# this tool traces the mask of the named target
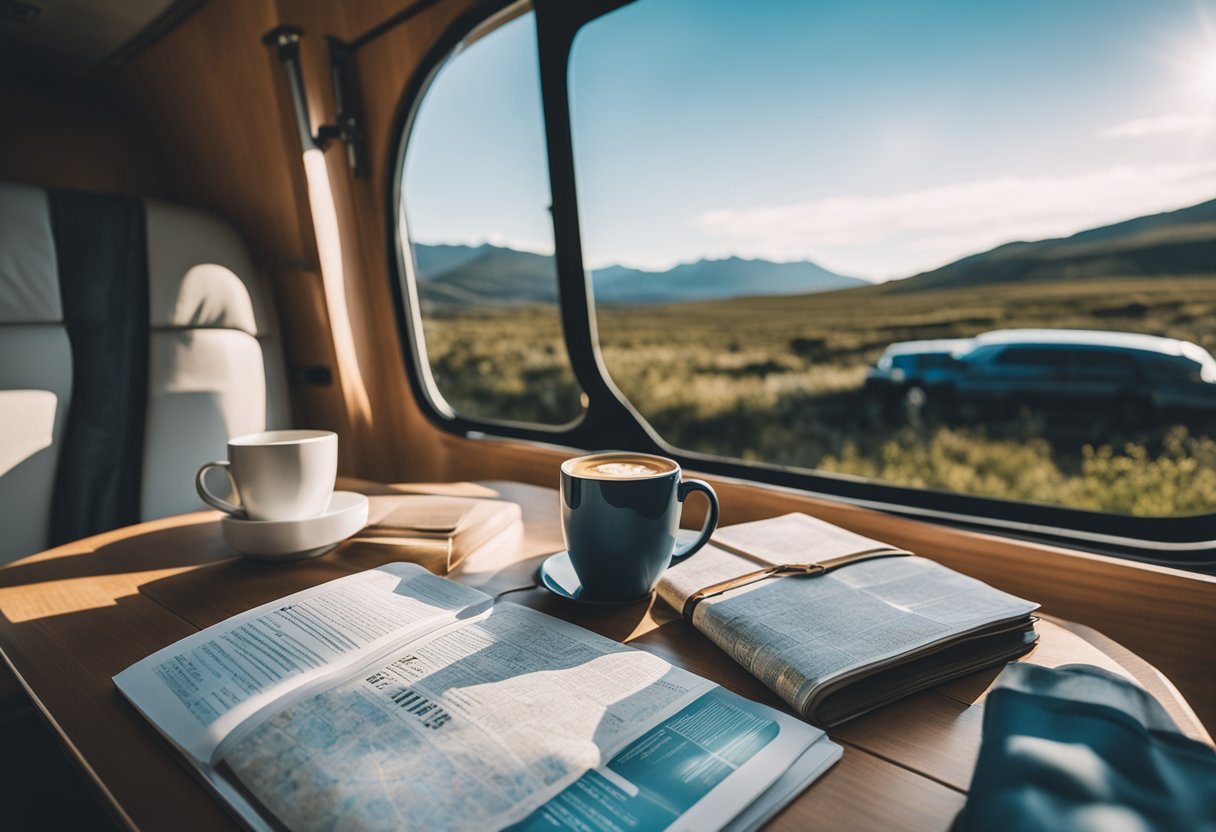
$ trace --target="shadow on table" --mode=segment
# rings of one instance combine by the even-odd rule
[[[117,530],[60,547],[8,565],[0,569],[0,587],[11,587],[105,575],[112,575],[192,566],[234,558],[236,554],[223,543],[214,511],[172,519],[173,525],[156,529],[158,521]]]
[[[72,760],[66,769],[78,772],[74,755],[78,753],[137,825],[157,825],[152,821],[187,817],[195,828],[231,828],[223,809],[199,787],[176,753],[114,687],[111,677],[142,658],[194,632],[189,624],[137,592],[110,599],[95,606],[22,619],[0,612],[0,647],[71,745]],[[54,757],[61,749],[55,731],[34,731],[16,723],[0,722],[0,757],[10,750],[17,755],[0,762],[0,829],[106,829],[102,810],[90,808],[100,803],[89,779],[77,790],[75,777],[62,775]],[[14,818],[24,818],[34,811],[34,823],[13,823]]]

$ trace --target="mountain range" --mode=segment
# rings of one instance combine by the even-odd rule
[[[782,263],[731,257],[717,260],[708,259],[680,265],[663,272],[653,272],[614,265],[591,273],[597,301],[601,303],[650,304],[724,299],[752,295],[799,295],[869,285],[865,280],[836,274],[808,261]],[[501,304],[555,301],[557,282],[553,257],[487,244],[476,246],[415,244],[414,251],[420,279],[419,288],[423,299],[438,304]]]
[[[1216,199],[1196,205],[1085,230],[1067,237],[1035,241],[1011,242],[923,273],[878,285],[834,273],[808,261],[782,263],[733,257],[682,264],[661,273],[618,266],[612,266],[592,272],[596,300],[601,303],[652,304],[732,299],[737,297],[799,295],[863,287],[882,294],[938,290],[1017,282],[1076,280],[1105,277],[1178,277],[1216,274]],[[491,245],[414,245],[422,299],[437,305],[499,305],[555,301],[557,284],[553,257]]]
[[[1012,242],[963,258],[936,269],[875,287],[876,291],[896,293],[1018,282],[1070,280],[1107,277],[1184,277],[1216,274],[1216,199],[1196,205],[1085,230],[1067,237],[1030,242]]]

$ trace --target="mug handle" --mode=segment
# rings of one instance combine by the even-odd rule
[[[709,484],[700,480],[693,479],[683,481],[678,485],[677,498],[682,504],[690,493],[697,492],[703,492],[708,499],[709,507],[704,525],[698,537],[694,542],[676,550],[672,557],[673,564],[691,556],[701,549],[709,540],[717,525],[719,514],[719,507],[717,495]]]
[[[230,503],[216,496],[207,489],[205,482],[205,475],[211,468],[222,468],[232,484],[232,493],[239,498],[239,494],[236,483],[231,474],[229,461],[223,460],[206,463],[197,472],[195,482],[197,493],[204,502],[216,509],[236,517],[245,517],[245,511],[241,506]]]

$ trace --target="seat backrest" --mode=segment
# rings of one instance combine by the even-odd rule
[[[0,563],[88,533],[202,507],[193,490],[193,473],[202,462],[223,458],[229,436],[289,425],[285,375],[272,303],[239,237],[230,226],[202,212],[156,201],[71,193],[0,182]]]

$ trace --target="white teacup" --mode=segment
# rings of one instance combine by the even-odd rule
[[[227,444],[229,460],[211,462],[202,466],[196,475],[196,488],[199,495],[208,505],[234,516],[261,521],[300,520],[318,516],[326,510],[333,494],[337,469],[337,435],[333,432],[317,430],[279,430],[249,434],[231,439]],[[221,499],[207,489],[204,475],[212,468],[222,468],[232,481],[233,493],[239,500],[239,505]]]

